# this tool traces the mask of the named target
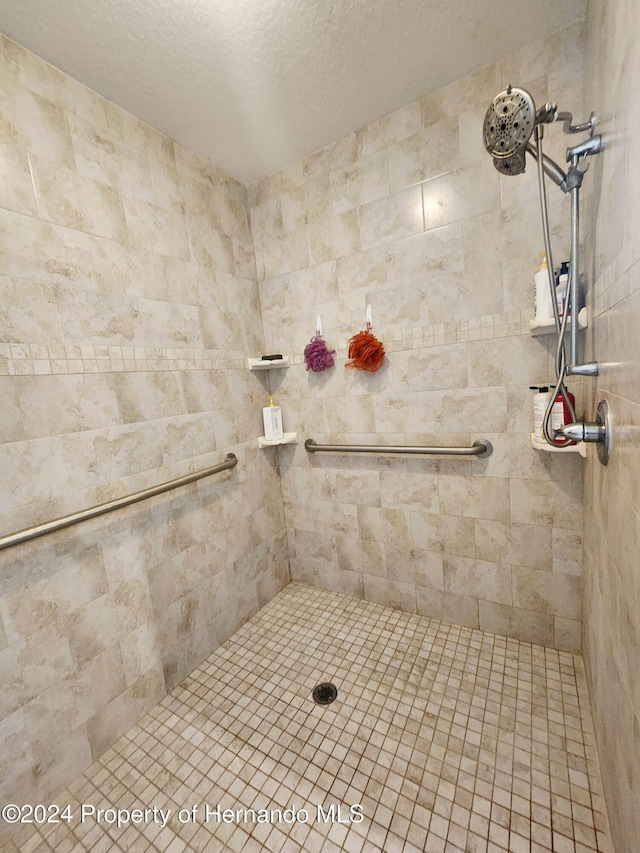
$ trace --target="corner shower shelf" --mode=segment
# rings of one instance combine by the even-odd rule
[[[285,356],[281,359],[266,360],[251,358],[248,359],[248,368],[252,371],[260,371],[281,368],[289,368],[289,356]]]
[[[555,319],[551,319],[542,321],[531,319],[529,324],[530,328],[530,334],[533,336],[547,335],[556,333]],[[588,325],[587,307],[583,307],[579,312],[578,317],[578,329],[585,329]],[[571,328],[572,317],[567,320],[567,331]]]
[[[297,444],[297,432],[288,433],[284,432],[282,439],[273,440],[269,440],[260,435],[258,438],[258,447],[263,448],[286,444]]]
[[[578,453],[584,458],[586,458],[586,446],[584,442],[580,442],[576,444],[563,447],[553,447],[544,440],[536,437],[534,433],[530,434],[531,445],[533,449],[554,453]]]

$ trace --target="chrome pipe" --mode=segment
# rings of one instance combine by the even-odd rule
[[[567,376],[575,375],[594,376],[599,375],[599,366],[597,362],[590,362],[583,364],[578,364],[577,345],[578,324],[577,319],[579,311],[578,300],[579,250],[579,193],[583,174],[587,167],[580,168],[580,158],[592,153],[597,153],[600,149],[600,137],[594,137],[571,149],[567,149],[567,157],[571,159],[571,166],[569,175],[571,187],[571,248],[569,278],[569,291],[570,295],[569,304],[565,313],[571,312],[573,320],[571,324],[570,343],[570,356],[566,371]]]
[[[131,494],[45,523],[40,524],[0,537],[0,550],[29,541],[82,522],[161,494],[231,468],[235,467],[238,462],[237,457],[232,452],[225,456],[224,461],[216,465]]]
[[[578,284],[579,262],[579,194],[580,188],[578,184],[571,189],[571,225],[570,274],[569,286],[570,290],[570,298],[565,310],[567,314],[571,312],[573,319],[570,332],[570,357],[569,364],[573,366],[578,364],[577,351],[578,313]]]
[[[328,445],[318,444],[314,439],[306,439],[305,448],[309,453],[324,452],[364,453],[428,455],[473,456],[483,458],[491,455],[493,451],[492,443],[485,439],[476,440],[471,447],[425,446],[364,445]]]

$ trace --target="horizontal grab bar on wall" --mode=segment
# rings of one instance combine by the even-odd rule
[[[216,465],[131,494],[54,520],[27,528],[0,538],[0,550],[38,538],[42,536],[144,500],[215,474],[235,467],[238,462],[237,457],[232,452],[225,456],[224,461]]]
[[[492,444],[487,439],[480,439],[474,442],[471,447],[425,446],[363,445],[324,445],[316,443],[314,439],[306,439],[305,448],[309,453],[322,452],[371,453],[411,454],[416,455],[444,455],[485,457],[490,456],[493,450]]]

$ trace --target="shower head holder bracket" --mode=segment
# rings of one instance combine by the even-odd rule
[[[594,154],[600,153],[602,149],[602,136],[598,134],[589,137],[576,145],[566,149],[566,161],[576,165],[578,161]]]

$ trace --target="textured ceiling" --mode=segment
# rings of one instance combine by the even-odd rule
[[[86,85],[247,183],[278,169],[434,89],[576,19],[583,15],[585,0],[0,0],[0,31]]]

